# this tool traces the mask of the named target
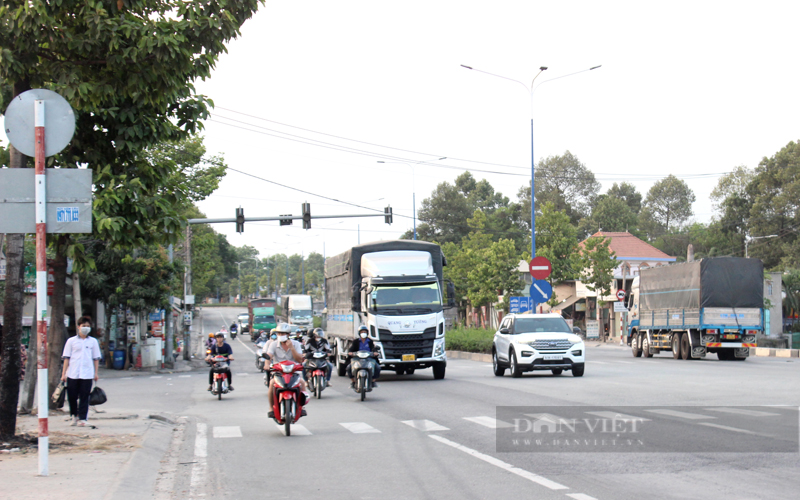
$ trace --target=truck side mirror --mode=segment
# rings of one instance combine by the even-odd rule
[[[455,293],[454,284],[449,280],[446,285],[447,295],[447,304],[448,308],[455,307]]]

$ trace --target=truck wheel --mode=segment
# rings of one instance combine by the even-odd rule
[[[510,369],[512,378],[517,378],[521,377],[522,373],[520,366],[518,364],[516,356],[513,350],[510,353]]]
[[[671,347],[674,360],[675,359],[680,359],[681,355],[681,339],[682,335],[679,333],[674,333],[671,340]]]
[[[433,366],[433,374],[435,380],[440,380],[445,378],[446,364],[443,362],[436,362]]]
[[[493,372],[495,376],[502,377],[506,370],[504,367],[500,366],[496,351],[493,350],[492,354],[493,368]]]
[[[680,352],[682,360],[688,360],[691,356],[691,348],[689,340],[689,336],[687,332],[681,335],[680,344]]]
[[[642,334],[642,341],[641,345],[642,345],[643,356],[646,358],[651,358],[653,355],[650,350],[650,346],[649,341],[647,334]]]
[[[631,339],[631,349],[633,357],[641,357],[642,353],[642,352],[639,346],[639,340],[638,335],[634,334]]]

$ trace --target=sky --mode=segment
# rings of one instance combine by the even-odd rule
[[[332,256],[360,243],[397,238],[413,226],[413,197],[418,209],[439,183],[451,182],[466,169],[515,201],[519,188],[530,183],[531,117],[534,123],[535,160],[571,151],[595,174],[605,192],[614,182],[631,181],[644,196],[655,181],[671,174],[685,180],[696,195],[694,221],[709,222],[714,213],[709,196],[721,175],[740,165],[752,168],[790,142],[800,140],[800,67],[798,63],[800,1],[684,1],[663,2],[495,0],[491,2],[437,1],[267,1],[221,58],[211,77],[195,86],[217,106],[203,133],[209,155],[223,155],[230,169],[217,191],[198,206],[210,218],[232,217],[241,205],[246,217],[300,214],[302,202],[310,202],[312,215],[374,214],[391,204],[395,222],[389,227],[381,217],[312,220],[312,230],[302,230],[300,221],[282,228],[277,222],[248,222],[240,235],[232,224],[215,224],[233,245],[253,245],[261,256],[317,252]],[[523,82],[519,83],[462,68],[461,64]],[[549,67],[537,79],[532,98],[528,88],[542,65]]]

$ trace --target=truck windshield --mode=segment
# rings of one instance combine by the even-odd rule
[[[399,315],[423,314],[442,311],[442,303],[438,283],[430,283],[410,285],[375,285],[369,296],[369,309],[376,314]]]
[[[312,311],[310,310],[292,310],[290,315],[294,318],[312,317]]]
[[[561,318],[518,318],[515,320],[514,327],[514,334],[525,333],[548,332],[567,333],[572,333],[572,332],[565,320]]]
[[[276,322],[274,316],[256,316],[254,319],[254,323],[258,324],[267,323],[274,323]]]

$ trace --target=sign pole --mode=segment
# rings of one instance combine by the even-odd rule
[[[38,433],[39,476],[48,476],[49,470],[48,458],[49,448],[48,399],[49,392],[48,383],[47,322],[47,276],[46,253],[46,187],[45,164],[45,100],[36,100],[34,104],[35,122],[35,173],[36,263],[37,273],[36,310],[38,345],[38,416],[39,420]]]

